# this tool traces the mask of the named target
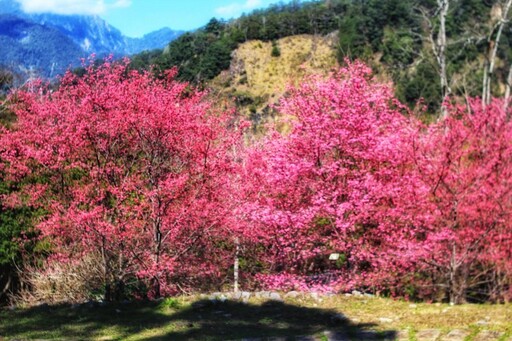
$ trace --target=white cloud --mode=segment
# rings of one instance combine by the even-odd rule
[[[93,15],[102,14],[111,9],[123,7],[127,7],[131,5],[131,0],[16,0],[22,7],[23,11],[30,13],[51,13],[68,15],[69,14],[91,14]]]
[[[247,0],[245,4],[245,7],[252,9],[253,9],[261,5],[262,4],[261,0]]]
[[[215,11],[218,15],[225,16],[231,16],[239,14],[244,11],[249,11],[254,9],[262,5],[262,1],[260,0],[246,0],[246,2],[244,3],[234,3],[224,6],[216,8]]]

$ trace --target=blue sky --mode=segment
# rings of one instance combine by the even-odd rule
[[[263,8],[281,0],[17,0],[26,12],[49,12],[61,14],[98,14],[109,23],[123,32],[126,36],[137,37],[166,26],[178,30],[191,30],[204,25],[213,17],[229,19],[251,11],[258,8]]]

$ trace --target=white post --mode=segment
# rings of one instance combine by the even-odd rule
[[[240,252],[239,240],[237,236],[235,239],[235,246],[236,248],[234,262],[234,292],[238,292],[239,290],[239,250]]]

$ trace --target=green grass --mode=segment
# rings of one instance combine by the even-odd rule
[[[349,336],[363,335],[373,330],[377,339],[390,339],[400,331],[409,330],[409,337],[413,340],[415,331],[434,328],[439,329],[444,333],[453,329],[467,329],[470,333],[470,339],[483,329],[502,332],[506,338],[512,335],[512,305],[468,305],[456,306],[429,304],[417,304],[380,298],[334,296],[316,301],[309,298],[299,298],[282,302],[269,302],[253,299],[246,304],[234,301],[218,302],[189,297],[167,299],[161,302],[136,302],[125,304],[110,304],[103,306],[82,305],[75,307],[68,305],[46,306],[13,310],[0,310],[0,338],[22,340],[34,339],[77,340],[231,340],[260,337],[291,337],[305,335],[316,335],[318,340],[325,339],[324,330],[340,331]],[[339,313],[347,317],[346,322],[332,317]],[[477,321],[490,321],[484,326],[477,325]]]

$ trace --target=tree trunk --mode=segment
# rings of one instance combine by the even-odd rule
[[[490,33],[488,38],[489,48],[489,53],[488,58],[484,72],[483,82],[482,97],[482,105],[483,107],[487,106],[490,102],[491,98],[491,91],[492,75],[494,71],[499,43],[505,25],[508,21],[507,19],[509,10],[512,4],[512,0],[507,0],[503,9],[500,21],[499,21],[497,33],[495,39],[493,39],[494,28]]]
[[[116,283],[114,297],[115,297],[115,301],[119,302],[124,299],[125,284],[123,280],[122,279],[118,279]]]
[[[457,251],[456,244],[452,242],[452,250],[450,259],[449,280],[448,290],[449,298],[449,303],[452,305],[466,303],[466,292],[468,288],[468,279],[469,271],[468,264],[463,263],[460,259],[457,261]]]
[[[457,304],[459,299],[459,294],[458,283],[457,278],[458,268],[456,260],[456,247],[454,243],[452,245],[452,251],[450,261],[449,285],[448,287],[449,289],[449,301],[450,305]]]
[[[506,86],[504,99],[504,103],[503,108],[506,113],[507,117],[507,121],[511,119],[511,115],[508,111],[509,104],[510,100],[510,96],[512,83],[512,62],[509,67],[509,70],[506,82]]]
[[[449,7],[449,0],[438,0],[439,16],[440,25],[435,48],[436,52],[435,53],[440,70],[439,72],[441,89],[442,94],[441,115],[441,119],[447,118],[448,113],[447,108],[445,104],[451,92],[448,81],[447,69],[446,60],[446,48],[447,44],[446,39],[446,17],[448,13]]]
[[[112,292],[110,283],[106,283],[105,285],[104,300],[104,301],[108,302],[112,301]]]
[[[153,222],[154,244],[155,242],[154,249],[154,262],[158,268],[160,261],[162,243],[161,220],[158,216]],[[157,273],[153,278],[152,282],[152,287],[154,298],[159,298],[161,295],[160,279]],[[160,207],[160,200],[158,204]]]
[[[4,283],[3,288],[0,292],[0,303],[4,300],[5,296],[6,298],[8,293],[11,289],[12,277],[11,271],[7,270],[7,274],[6,274],[5,278],[0,277],[0,282],[5,281],[5,285]]]
[[[110,270],[109,261],[107,253],[106,246],[105,248],[106,241],[105,237],[102,237],[102,243],[101,252],[103,267],[103,283],[105,288],[104,297],[104,301],[111,301],[112,297],[111,287],[110,282]]]

